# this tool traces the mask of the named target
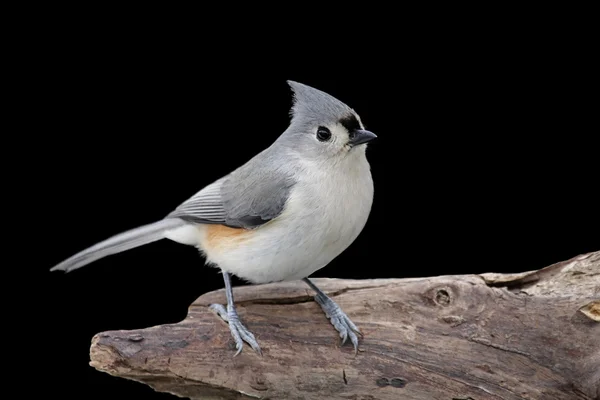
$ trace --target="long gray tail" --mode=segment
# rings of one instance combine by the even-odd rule
[[[169,230],[186,224],[181,219],[165,219],[157,222],[142,226],[120,233],[94,245],[72,256],[50,269],[50,271],[61,270],[67,272],[77,269],[104,257],[157,241],[165,238],[164,234]]]

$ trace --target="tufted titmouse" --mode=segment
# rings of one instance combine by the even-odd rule
[[[51,269],[69,272],[102,258],[165,238],[184,244],[197,247],[206,259],[207,264],[220,268],[224,277],[227,305],[215,304],[210,306],[228,324],[239,355],[246,341],[257,353],[263,354],[254,336],[239,319],[234,302],[230,274],[254,284],[302,279],[316,292],[316,300],[341,336],[343,345],[349,337],[356,353],[360,331],[336,303],[310,281],[308,276],[327,265],[355,240],[366,224],[372,205],[374,188],[365,144],[377,136],[365,129],[358,114],[350,107],[328,94],[298,82],[288,81],[293,93],[290,125],[270,146],[229,174],[208,185],[180,205],[162,220],[118,234],[72,256]]]

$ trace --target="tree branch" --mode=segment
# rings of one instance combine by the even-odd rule
[[[247,345],[237,358],[228,327],[208,307],[212,302],[225,303],[224,290],[204,294],[191,305],[186,319],[178,323],[130,331],[111,331],[98,334],[93,338],[90,353],[92,367],[112,375],[145,383],[157,390],[192,399],[343,399],[347,400],[430,399],[600,399],[600,251],[587,254],[535,271],[518,274],[493,274],[447,276],[419,279],[390,279],[360,280],[314,279],[316,285],[333,297],[364,333],[357,356],[349,344],[340,348],[338,335],[312,297],[312,293],[302,281],[235,288],[234,293],[240,317],[257,338],[265,355],[261,358]]]

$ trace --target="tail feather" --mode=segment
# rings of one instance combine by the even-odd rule
[[[157,241],[165,238],[165,233],[169,230],[186,224],[181,219],[165,219],[146,225],[142,226],[120,233],[94,245],[74,255],[51,268],[50,271],[63,270],[61,271],[69,272],[82,267],[104,257]]]

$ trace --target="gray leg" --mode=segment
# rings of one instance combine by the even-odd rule
[[[243,345],[243,341],[246,341],[258,354],[262,355],[261,350],[254,336],[242,323],[239,319],[234,303],[233,294],[229,274],[223,271],[227,301],[227,308],[220,304],[211,304],[210,308],[217,312],[218,315],[229,324],[230,330],[236,344],[237,353],[233,356],[237,356],[242,351]]]
[[[303,281],[309,285],[316,293],[315,300],[321,307],[332,324],[339,333],[342,340],[342,346],[349,337],[354,347],[355,353],[356,354],[358,350],[358,339],[357,335],[362,335],[358,328],[355,325],[334,301],[323,292],[307,278],[303,278]]]

